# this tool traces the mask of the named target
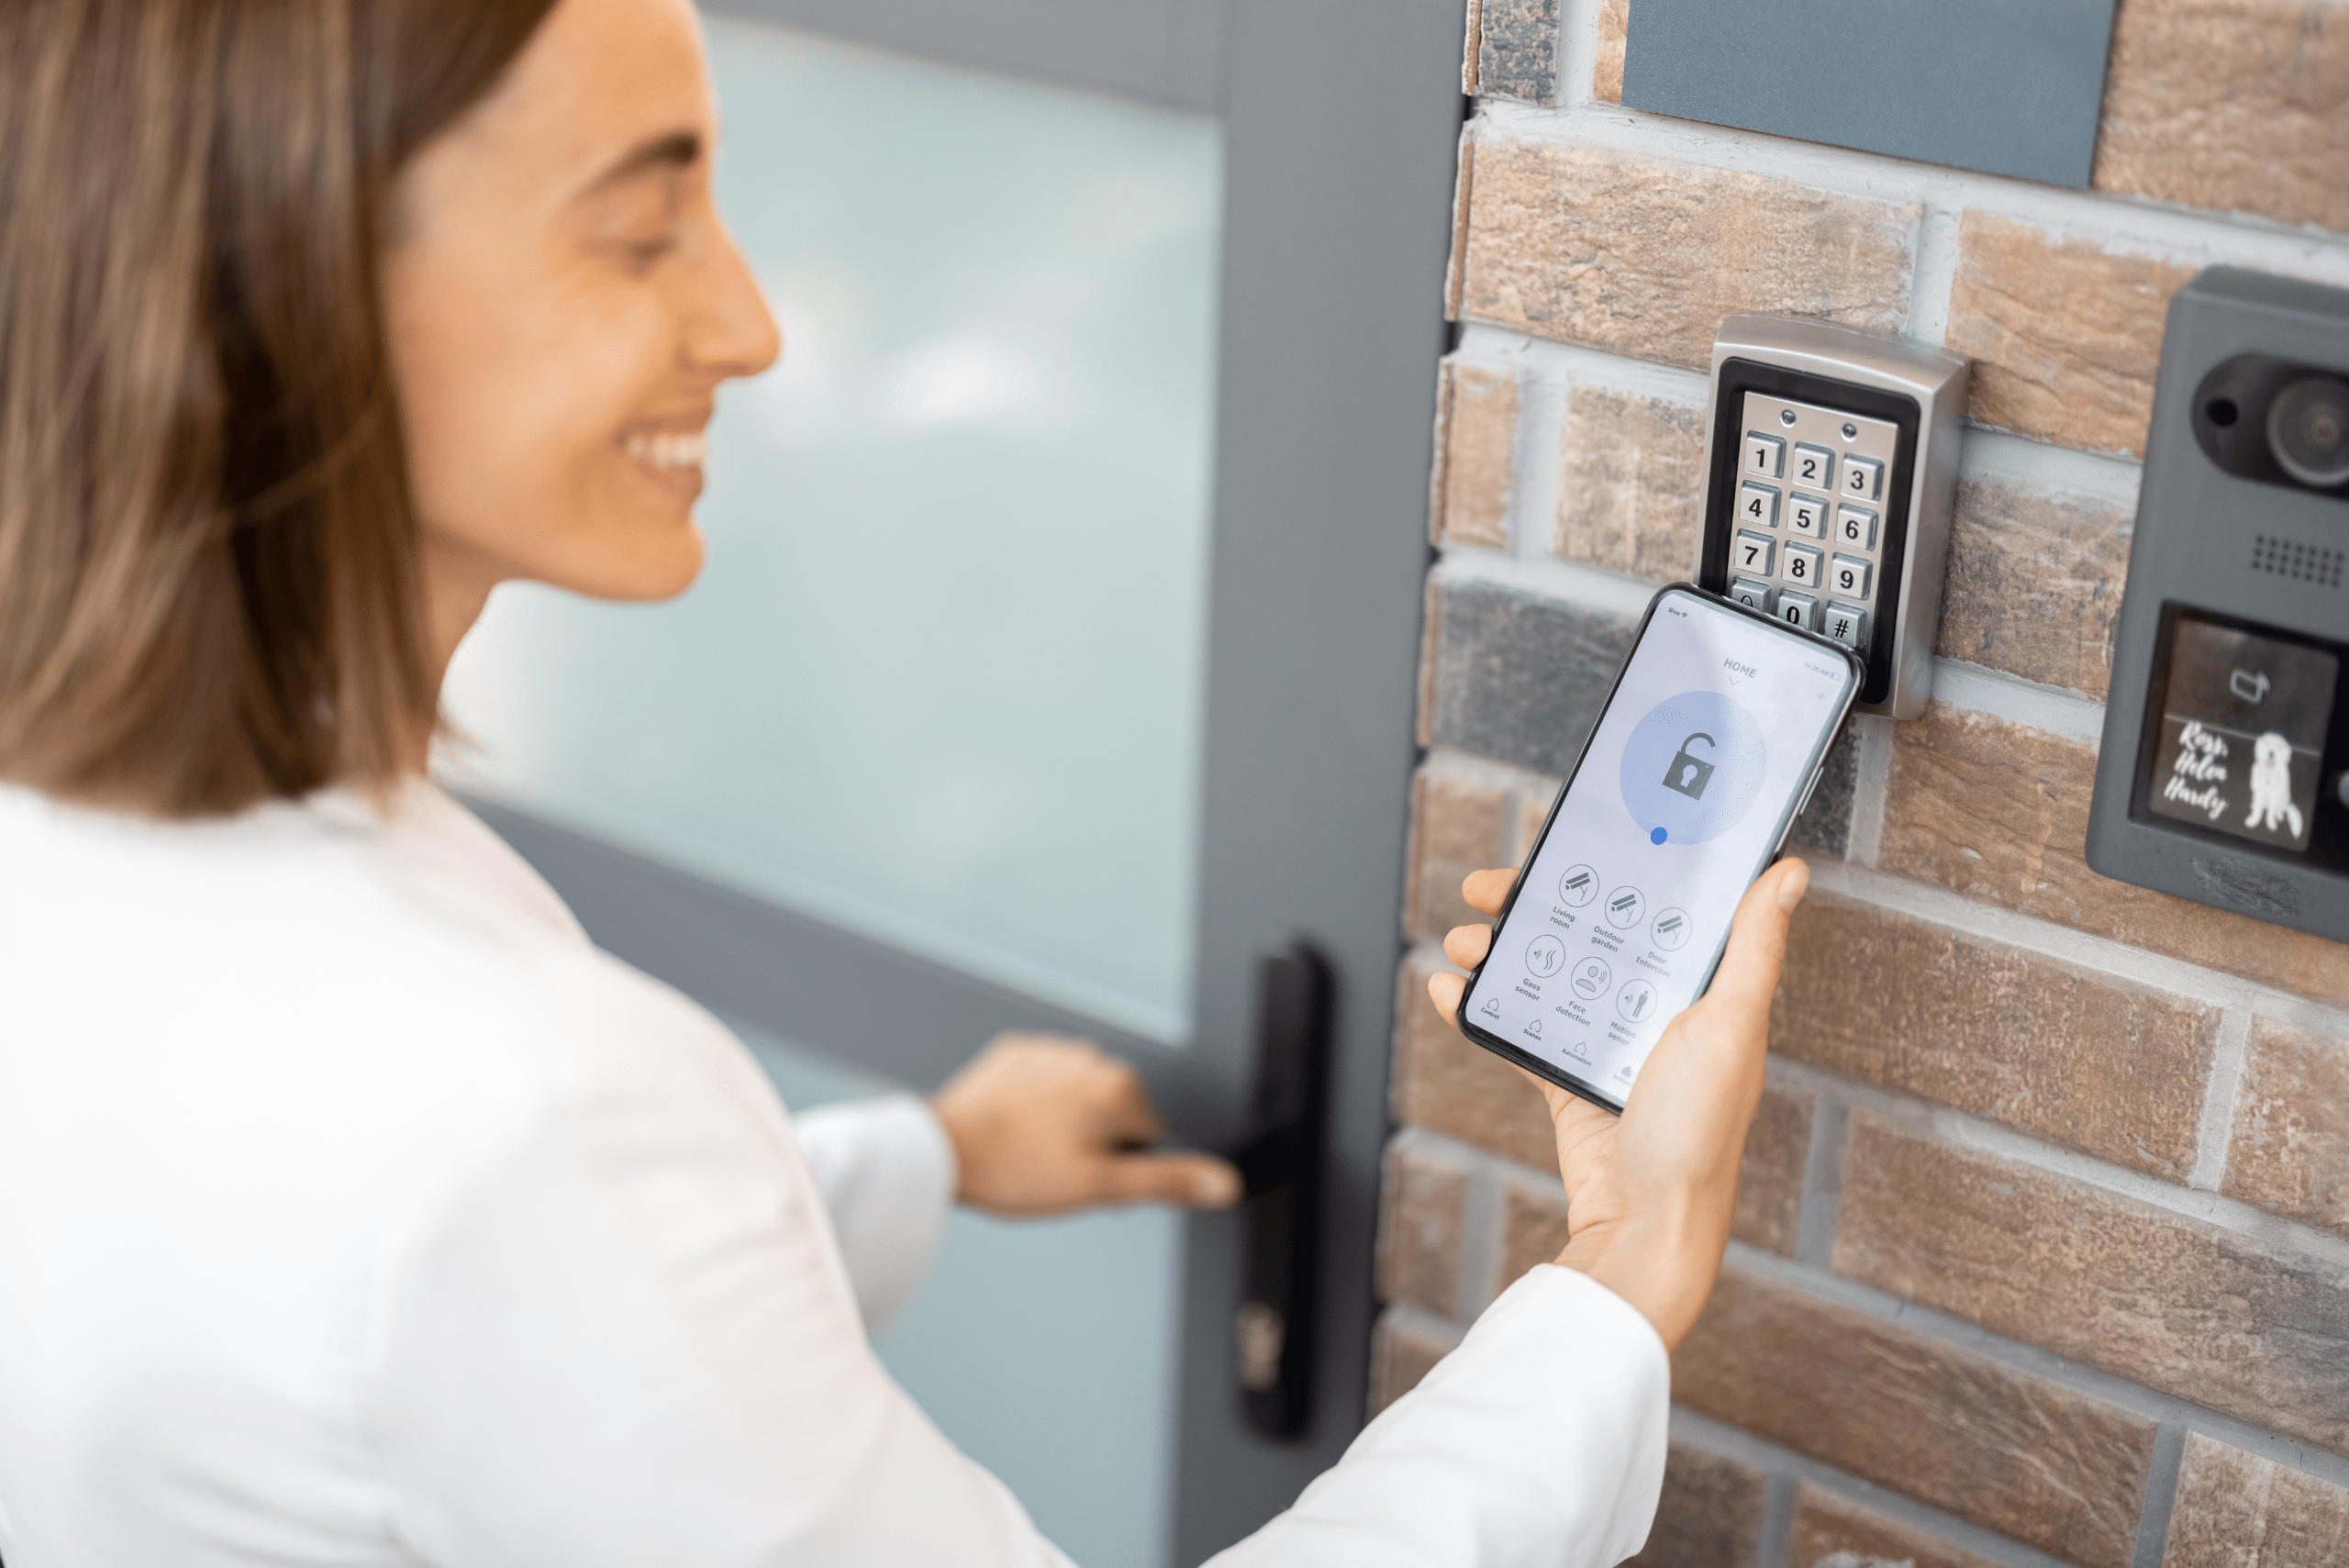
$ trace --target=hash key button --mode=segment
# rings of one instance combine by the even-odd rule
[[[1840,603],[1831,603],[1827,607],[1820,628],[1826,635],[1857,651],[1866,651],[1867,611],[1857,606]]]

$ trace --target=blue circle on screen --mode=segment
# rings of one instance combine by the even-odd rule
[[[1637,723],[1623,751],[1619,781],[1624,806],[1653,843],[1698,844],[1712,840],[1734,828],[1753,806],[1766,770],[1768,752],[1762,728],[1744,706],[1720,692],[1701,690],[1682,693],[1656,706]],[[1687,760],[1711,764],[1709,774],[1699,779]],[[1677,777],[1687,788],[1675,789],[1666,781]],[[1710,736],[1712,744],[1690,737]]]

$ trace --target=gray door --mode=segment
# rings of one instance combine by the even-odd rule
[[[1020,1490],[1044,1528],[1092,1568],[1193,1562],[1260,1524],[1341,1452],[1363,1419],[1376,1176],[1392,1019],[1428,460],[1458,99],[1458,0],[748,0],[708,14],[723,116],[720,195],[785,329],[783,366],[722,400],[703,517],[712,552],[702,584],[673,606],[613,608],[504,590],[451,674],[451,709],[472,738],[455,763],[489,818],[550,876],[601,942],[734,1021],[797,1104],[855,1082],[933,1085],[997,1029],[1044,1028],[1095,1037],[1141,1066],[1182,1141],[1226,1149],[1244,1131],[1254,1067],[1256,956],[1277,939],[1303,937],[1334,969],[1333,1055],[1310,1418],[1300,1439],[1267,1440],[1242,1420],[1230,1343],[1248,1240],[1244,1217],[1132,1213],[1020,1228],[958,1218],[939,1278],[880,1349],[950,1433]]]

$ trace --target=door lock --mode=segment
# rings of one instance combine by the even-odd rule
[[[1329,963],[1309,945],[1292,939],[1261,954],[1257,973],[1257,1062],[1250,1135],[1232,1155],[1246,1185],[1247,1256],[1242,1296],[1232,1320],[1234,1370],[1247,1422],[1265,1437],[1294,1438],[1304,1433],[1309,1416],[1322,1205],[1331,985]]]

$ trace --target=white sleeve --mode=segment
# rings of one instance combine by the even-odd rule
[[[868,1335],[881,1331],[912,1300],[934,1261],[958,1183],[953,1146],[925,1100],[908,1094],[819,1108],[793,1118],[800,1150],[829,1216]]]
[[[320,1439],[364,1444],[386,1495],[375,1504],[406,1551],[438,1568],[639,1568],[649,1562],[721,1568],[861,1568],[907,1562],[954,1568],[1067,1568],[1005,1487],[952,1446],[890,1378],[869,1348],[825,1212],[781,1109],[752,1064],[713,1022],[638,998],[602,996],[597,1060],[461,1164],[447,1191],[388,1243],[381,1319],[352,1360],[367,1374],[364,1430]]]
[[[1665,1456],[1670,1368],[1661,1340],[1637,1310],[1584,1273],[1543,1264],[1508,1288],[1419,1386],[1385,1410],[1286,1513],[1214,1559],[1208,1568],[1603,1568],[1637,1552],[1645,1541],[1658,1499]]]

